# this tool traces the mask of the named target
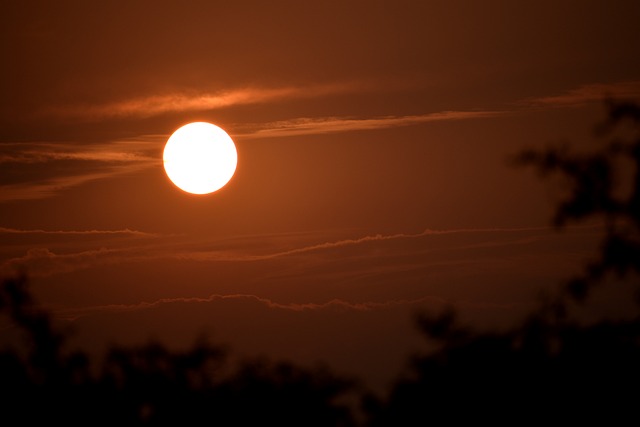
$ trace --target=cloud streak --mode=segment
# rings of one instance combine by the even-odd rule
[[[627,99],[636,99],[640,98],[640,81],[630,81],[607,84],[600,83],[584,85],[574,89],[569,90],[561,94],[546,97],[530,98],[519,102],[518,104],[533,107],[574,107],[583,105],[588,103],[599,102],[606,98]]]
[[[315,118],[300,118],[254,125],[254,130],[240,135],[245,138],[253,139],[318,134],[382,129],[416,125],[432,122],[475,119],[499,117],[509,113],[505,111],[444,111],[440,112],[406,116],[389,116],[370,118],[329,117]]]
[[[303,86],[291,86],[271,88],[259,87],[248,87],[210,93],[174,93],[141,97],[98,105],[66,106],[59,106],[47,111],[47,113],[58,117],[94,120],[108,118],[137,117],[141,118],[176,112],[203,111],[212,110],[240,105],[260,104],[270,102],[292,99],[305,99],[360,91],[365,90],[367,85],[359,83],[345,83]]]
[[[30,229],[19,229],[0,227],[0,234],[9,234],[32,235],[67,235],[71,236],[76,235],[126,235],[150,237],[156,234],[129,229],[113,230],[56,230]]]
[[[159,135],[150,135],[132,139],[93,144],[42,142],[0,143],[0,164],[17,164],[23,167],[20,177],[22,182],[0,185],[0,202],[41,199],[51,197],[61,192],[88,182],[140,171],[161,165],[160,153],[164,137]],[[55,162],[76,162],[80,167],[67,169],[75,173],[70,176],[64,168],[62,176],[59,168],[44,168],[40,165]],[[32,174],[24,173],[32,170]]]
[[[291,249],[260,254],[243,253],[235,249],[209,250],[202,251],[178,249],[170,245],[160,249],[158,245],[129,246],[125,248],[102,248],[59,254],[47,248],[34,248],[27,251],[24,255],[6,260],[0,266],[0,273],[5,274],[27,270],[30,275],[44,277],[104,265],[163,260],[172,260],[202,262],[259,262],[300,255],[310,254],[348,247],[353,247],[380,242],[407,239],[416,239],[430,236],[460,234],[484,233],[488,234],[505,233],[538,232],[549,231],[550,227],[533,227],[529,228],[499,228],[477,229],[427,230],[414,234],[401,233],[388,235],[376,234],[353,239],[345,239],[303,246]],[[143,236],[149,236],[148,234],[129,230],[102,231],[98,230],[70,232],[49,232],[42,230],[16,230],[0,228],[0,232],[27,233],[75,233],[79,234],[96,233],[105,233],[109,234],[126,233]],[[503,244],[522,244],[523,240]],[[495,242],[488,242],[490,246]]]
[[[224,251],[199,251],[188,252],[174,255],[180,259],[186,259],[196,261],[232,261],[239,262],[267,260],[302,254],[358,245],[375,242],[387,241],[405,239],[414,239],[429,236],[455,234],[488,233],[504,233],[549,231],[551,227],[523,227],[521,228],[479,228],[440,230],[425,229],[423,232],[412,234],[400,233],[388,235],[377,234],[364,236],[356,239],[346,239],[300,247],[284,251],[275,252],[264,254],[236,254]]]
[[[86,307],[80,309],[60,310],[57,314],[67,317],[76,318],[90,313],[101,312],[120,312],[135,311],[151,309],[171,304],[186,303],[210,303],[218,301],[240,300],[257,302],[268,308],[298,312],[324,310],[343,310],[367,311],[392,307],[428,303],[445,303],[442,299],[434,297],[426,297],[409,300],[405,299],[380,302],[367,301],[363,302],[351,302],[340,299],[334,299],[321,303],[279,303],[269,299],[250,294],[231,294],[227,295],[213,294],[207,297],[187,297],[165,298],[150,302],[144,302],[133,304],[116,304]]]
[[[34,248],[28,250],[25,255],[7,260],[0,267],[0,274],[7,275],[13,274],[17,271],[27,271],[30,276],[39,277],[44,277],[78,270],[99,265],[118,263],[124,261],[124,255],[127,251],[103,248],[79,252],[62,254],[57,254],[46,248]]]
[[[243,87],[212,92],[193,92],[187,91],[145,96],[98,104],[74,105],[60,105],[49,108],[44,114],[60,118],[92,120],[119,118],[146,118],[164,114],[213,110],[238,106],[271,103],[290,100],[307,99],[369,91],[373,88],[372,83],[347,82],[342,83],[271,87]],[[503,115],[507,111],[457,111],[453,110],[412,116],[393,116],[363,119],[334,117],[318,118],[301,118],[274,122],[263,125],[251,135],[259,137],[335,132],[403,126],[433,121],[491,117]],[[612,83],[596,83],[584,85],[559,95],[531,98],[515,102],[516,105],[539,108],[544,107],[575,106],[596,101],[600,101],[606,97],[625,98],[640,98],[640,81],[628,81]]]
[[[161,135],[147,135],[134,139],[111,141],[113,142],[88,144],[76,143],[50,142],[32,142],[4,143],[0,144],[0,163],[10,163],[33,164],[67,160],[78,161],[92,161],[112,163],[147,162],[153,161],[158,162],[156,154],[162,146],[166,138]]]
[[[92,172],[88,171],[78,175],[59,177],[53,177],[33,182],[0,185],[0,202],[34,200],[52,197],[63,191],[92,181],[110,178],[115,176],[138,172],[153,166],[155,162],[147,162],[140,164],[131,164],[127,165],[110,167],[100,172]]]
[[[520,110],[449,110],[415,115],[397,116],[387,116],[367,118],[343,117],[305,117],[265,123],[243,125],[239,127],[237,136],[247,139],[256,139],[360,131],[375,130],[417,125],[433,122],[496,118],[518,113]],[[591,84],[567,91],[563,94],[545,97],[532,98],[516,102],[516,105],[532,108],[574,107],[597,101],[601,101],[607,97],[620,98],[640,98],[640,81],[633,81],[608,84]]]

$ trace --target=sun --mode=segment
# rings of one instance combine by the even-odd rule
[[[234,174],[237,164],[237,153],[235,145],[230,136],[221,128],[212,124],[204,122],[193,122],[179,128],[170,136],[164,148],[163,157],[165,171],[172,182],[183,191],[195,194],[207,194],[218,190],[228,183]]]

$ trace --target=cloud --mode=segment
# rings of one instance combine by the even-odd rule
[[[163,135],[146,135],[135,139],[119,140],[103,143],[95,143],[91,144],[81,143],[47,142],[32,142],[4,143],[0,144],[0,163],[12,163],[33,164],[64,160],[83,161],[94,161],[112,163],[137,162],[158,162],[156,153],[160,150],[166,140]]]
[[[11,258],[0,264],[0,274],[11,274],[16,271],[28,271],[30,275],[39,277],[48,276],[104,265],[165,260],[191,261],[207,263],[214,262],[257,262],[313,253],[386,241],[423,238],[427,236],[482,233],[491,235],[496,234],[551,231],[550,227],[533,227],[529,228],[498,228],[476,229],[427,230],[414,234],[406,234],[402,233],[386,235],[379,234],[369,235],[354,239],[344,239],[303,246],[291,249],[258,254],[245,252],[231,248],[232,243],[227,243],[224,250],[183,250],[184,242],[178,243],[178,247],[169,243],[161,246],[157,243],[150,245],[129,246],[125,248],[104,248],[84,250],[77,252],[55,253],[51,249],[42,247],[30,249],[22,256]],[[130,230],[101,231],[103,230],[75,231],[17,230],[0,227],[0,233],[69,234],[126,234],[138,236],[153,236],[149,234]],[[517,245],[529,243],[530,239],[501,242],[500,245]],[[385,270],[384,266],[367,266],[366,271],[373,274]],[[483,248],[482,244],[460,246],[460,248]],[[465,260],[449,260],[448,263],[461,263]],[[484,242],[488,246],[496,246],[496,242]],[[442,265],[441,260],[431,265]],[[428,264],[421,261],[420,266],[424,267]],[[386,256],[384,252],[375,256]],[[394,264],[393,269],[402,268]],[[386,255],[397,256],[394,252]]]
[[[522,105],[534,107],[573,107],[595,102],[600,102],[606,98],[627,99],[636,99],[640,98],[640,81],[631,81],[606,84],[598,83],[585,85],[566,91],[563,94],[544,97],[531,98],[518,102]]]
[[[520,228],[470,228],[460,229],[438,230],[426,229],[422,232],[413,234],[399,233],[387,235],[378,234],[365,236],[354,239],[345,239],[305,246],[283,251],[274,252],[263,254],[241,254],[228,251],[201,251],[185,252],[173,255],[179,259],[186,259],[196,261],[234,261],[241,262],[266,260],[343,247],[360,245],[372,242],[405,239],[414,239],[427,236],[453,234],[490,233],[508,233],[550,231],[551,227],[522,227]]]
[[[21,165],[19,177],[22,182],[0,185],[0,203],[19,200],[33,200],[51,197],[61,192],[88,182],[140,171],[162,165],[160,154],[164,137],[159,135],[148,135],[132,139],[93,144],[71,143],[39,142],[5,143],[0,144],[0,163]],[[76,162],[79,167],[51,168],[43,168],[42,164],[57,162]],[[7,176],[11,175],[11,169],[8,169]]]
[[[0,234],[11,234],[34,235],[42,234],[43,235],[120,235],[147,236],[154,236],[155,234],[130,229],[112,230],[53,230],[31,229],[19,229],[0,227]]]
[[[280,100],[312,98],[359,91],[366,89],[367,85],[360,83],[345,83],[341,84],[332,84],[301,86],[290,86],[270,88],[260,87],[248,87],[210,93],[187,93],[183,92],[141,97],[98,105],[64,106],[58,106],[46,112],[49,114],[60,117],[82,119],[95,119],[129,117],[149,117],[174,112],[202,111],[211,110],[238,105],[260,104]]]
[[[60,310],[56,311],[56,315],[69,319],[74,319],[98,312],[124,312],[146,310],[173,304],[202,304],[227,301],[254,302],[260,304],[269,309],[281,310],[297,312],[327,310],[342,311],[364,311],[381,310],[401,306],[431,304],[443,305],[447,303],[441,298],[429,296],[413,299],[401,299],[378,302],[370,301],[352,302],[337,298],[326,302],[318,303],[313,302],[301,303],[282,303],[276,302],[271,299],[249,294],[213,294],[207,297],[186,297],[164,298],[149,302],[143,302],[132,304],[115,304]]]
[[[26,200],[33,200],[51,197],[63,191],[91,181],[109,178],[120,175],[138,172],[153,166],[153,163],[143,163],[141,164],[131,164],[124,166],[109,167],[100,172],[95,172],[87,171],[81,174],[70,176],[48,178],[34,182],[27,182],[15,184],[10,184],[0,185],[0,203],[4,202]]]
[[[254,130],[240,135],[245,138],[263,138],[304,135],[381,129],[415,125],[430,122],[490,118],[502,116],[508,113],[504,111],[444,111],[440,112],[406,116],[388,116],[372,118],[327,117],[317,118],[300,118],[254,125]],[[248,128],[253,127],[249,124]]]
[[[238,126],[236,136],[246,139],[255,139],[320,134],[383,129],[416,125],[432,122],[495,118],[517,113],[519,110],[449,110],[415,115],[399,116],[387,116],[366,118],[344,117],[306,117],[263,123],[247,124]],[[620,98],[640,98],[640,81],[632,81],[607,84],[591,84],[567,91],[560,95],[527,99],[516,102],[516,105],[532,108],[577,106],[592,102],[601,101],[607,97]]]
[[[119,262],[123,260],[125,251],[113,249],[102,248],[94,250],[90,250],[77,253],[57,254],[46,248],[34,248],[28,250],[25,255],[7,260],[0,267],[0,274],[6,275],[10,275],[18,271],[27,271],[30,276],[50,276],[56,274],[66,273],[85,268],[102,264]],[[120,255],[116,257],[113,255]]]

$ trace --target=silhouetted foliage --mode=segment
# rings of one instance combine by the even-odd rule
[[[197,343],[188,351],[174,352],[157,343],[134,348],[111,348],[99,375],[91,375],[88,356],[82,352],[68,353],[63,352],[65,336],[55,331],[49,315],[36,307],[27,288],[26,278],[5,279],[0,290],[0,311],[6,311],[16,327],[24,331],[25,345],[22,352],[16,349],[0,352],[0,392],[3,398],[0,408],[4,419],[15,420],[27,425],[44,422],[62,422],[66,425],[272,425],[349,426],[355,423],[347,405],[337,400],[354,388],[354,382],[338,377],[323,369],[306,369],[289,364],[263,361],[245,362],[235,371],[224,373],[225,354],[221,349],[204,342]]]
[[[606,233],[601,242],[599,258],[585,266],[584,274],[569,281],[566,289],[575,300],[585,300],[591,287],[600,283],[607,274],[614,273],[619,277],[640,273],[640,132],[640,106],[633,103],[608,101],[609,119],[597,127],[597,134],[604,136],[613,132],[616,127],[625,123],[631,125],[633,136],[625,138],[614,136],[598,150],[585,154],[572,153],[565,148],[552,148],[542,151],[529,150],[519,154],[517,163],[535,166],[543,174],[558,173],[569,182],[570,190],[567,198],[558,204],[553,222],[558,226],[589,218],[603,218],[606,225]],[[631,173],[626,178],[623,172]]]
[[[637,134],[640,123],[640,107],[630,103],[609,103],[609,120],[599,127],[599,134],[610,132],[624,120],[629,120],[636,133],[630,140],[616,138],[593,153],[585,154],[572,153],[565,148],[553,148],[542,151],[525,151],[518,156],[517,163],[536,166],[543,174],[558,173],[570,183],[569,195],[557,207],[553,222],[558,228],[572,222],[598,217],[604,218],[606,226],[598,257],[586,265],[583,274],[571,279],[559,293],[548,298],[520,324],[503,332],[477,332],[459,325],[452,310],[437,316],[423,314],[417,321],[421,331],[437,350],[415,357],[408,375],[398,380],[385,402],[370,396],[364,402],[371,426],[425,425],[433,423],[485,422],[514,425],[538,423],[580,422],[636,425],[640,421],[637,406],[640,401],[640,311],[628,319],[615,321],[602,319],[586,324],[570,318],[568,306],[573,303],[587,304],[589,291],[612,273],[618,278],[633,282],[637,288],[640,265],[640,139]],[[625,185],[617,174],[621,158],[630,166],[631,177],[626,193],[618,190]]]

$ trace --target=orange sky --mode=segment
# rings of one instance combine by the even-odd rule
[[[512,166],[508,159],[524,147],[543,147],[558,141],[594,144],[593,125],[604,117],[603,97],[640,98],[640,61],[634,48],[640,40],[638,1],[414,2],[216,2],[210,1],[68,2],[23,1],[3,4],[0,16],[0,198],[0,273],[27,269],[40,300],[71,321],[80,344],[98,348],[114,341],[135,342],[152,336],[180,344],[206,331],[241,354],[266,354],[307,363],[323,360],[340,370],[358,374],[378,387],[399,369],[408,351],[421,342],[410,320],[417,309],[456,304],[469,321],[491,325],[514,319],[535,301],[536,290],[557,284],[591,254],[598,227],[583,227],[561,235],[546,227],[559,190],[529,171]],[[204,197],[179,192],[165,176],[160,155],[168,136],[183,123],[203,120],[219,125],[232,135],[238,148],[238,169],[224,189]]]

